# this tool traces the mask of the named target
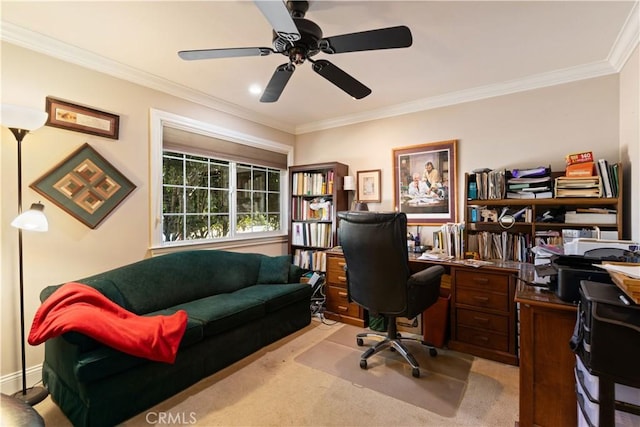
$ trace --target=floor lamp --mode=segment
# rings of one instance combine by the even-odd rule
[[[19,290],[20,302],[21,353],[22,371],[22,390],[12,395],[30,405],[34,405],[45,399],[48,393],[44,387],[34,387],[27,389],[26,380],[26,363],[24,299],[23,253],[22,240],[22,230],[45,232],[49,229],[46,217],[43,212],[44,206],[39,203],[32,204],[30,209],[24,212],[22,210],[22,151],[21,142],[28,133],[43,126],[48,116],[46,112],[13,105],[1,104],[0,119],[2,125],[10,129],[17,141],[17,161],[18,215],[10,224],[18,229]]]

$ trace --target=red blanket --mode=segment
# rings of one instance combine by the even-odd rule
[[[63,285],[48,297],[36,312],[28,338],[29,345],[37,345],[49,339],[70,331],[76,331],[91,337],[108,346],[132,355],[160,362],[173,363],[187,324],[187,312],[181,310],[169,316],[139,316],[126,310],[113,302],[97,290],[87,285],[72,282]]]

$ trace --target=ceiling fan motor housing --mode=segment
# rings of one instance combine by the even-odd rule
[[[302,18],[294,18],[294,22],[301,36],[299,40],[292,42],[281,37],[274,31],[273,34],[273,48],[278,52],[290,58],[295,64],[301,64],[305,59],[313,56],[320,52],[319,43],[323,36],[321,28],[312,21]]]

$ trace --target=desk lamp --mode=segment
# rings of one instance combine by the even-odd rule
[[[22,212],[22,161],[21,142],[28,133],[43,126],[48,116],[46,112],[14,105],[2,104],[0,112],[0,123],[12,132],[16,139],[17,145],[18,216],[10,224],[18,229],[19,288],[20,305],[21,349],[22,377],[22,390],[14,394],[15,397],[30,405],[34,405],[42,401],[48,395],[48,391],[42,387],[34,387],[27,389],[26,382],[26,362],[24,304],[23,250],[22,245],[22,230],[38,231],[43,232],[48,230],[48,225],[46,217],[43,212],[44,206],[39,203],[32,204],[29,210]]]

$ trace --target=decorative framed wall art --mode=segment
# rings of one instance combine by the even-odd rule
[[[94,229],[137,187],[88,144],[84,144],[79,148],[29,186],[91,229]]]
[[[409,224],[422,225],[437,225],[457,221],[456,206],[457,183],[456,160],[456,150],[457,140],[451,140],[398,148],[393,150],[394,192],[394,201],[396,210],[407,214]]]
[[[100,136],[113,139],[118,139],[119,135],[119,116],[101,111],[91,108],[78,105],[65,101],[51,97],[46,97],[46,110],[49,116],[45,124],[49,126]]]
[[[377,203],[381,202],[381,169],[375,170],[357,171],[357,200],[361,202],[371,203]]]

